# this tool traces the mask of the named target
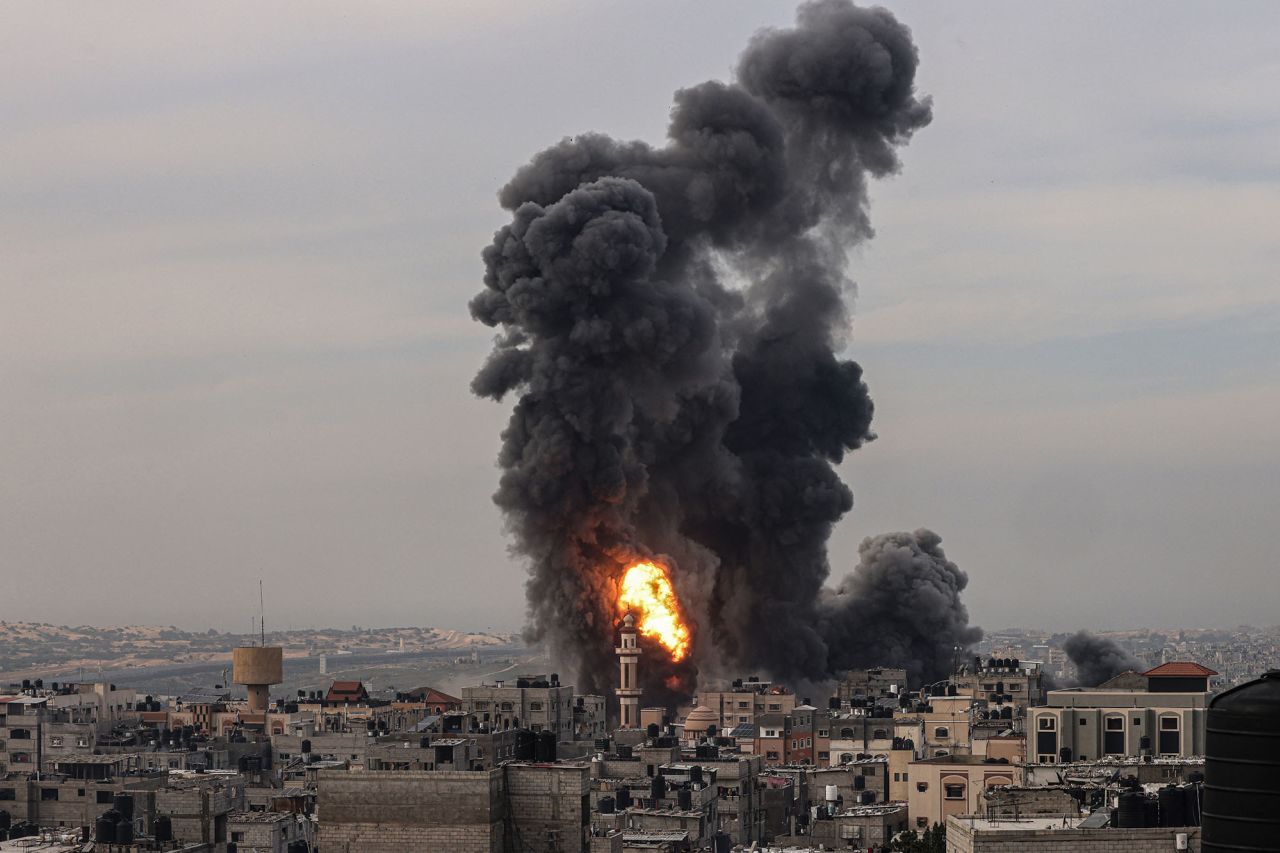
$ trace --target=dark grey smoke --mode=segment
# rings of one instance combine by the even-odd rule
[[[1084,631],[1079,631],[1066,640],[1063,647],[1068,657],[1077,669],[1077,683],[1084,686],[1093,687],[1123,672],[1132,671],[1143,672],[1148,668],[1145,663],[1122,648],[1112,640],[1096,636]]]
[[[982,637],[981,630],[968,624],[968,613],[960,598],[969,577],[947,558],[941,547],[941,538],[934,532],[923,528],[912,533],[887,533],[865,539],[860,546],[860,563],[824,601],[823,613],[831,646],[831,666],[840,669],[871,666],[885,660],[906,667],[919,684],[927,684],[951,674],[957,658]]]
[[[519,550],[530,559],[530,640],[548,640],[555,655],[577,665],[580,687],[602,691],[613,677],[614,583],[626,564],[643,555],[664,560],[694,628],[694,653],[685,664],[659,666],[660,654],[646,656],[647,682],[681,692],[693,686],[695,659],[785,677],[822,678],[859,656],[845,642],[863,634],[862,620],[877,619],[879,648],[931,673],[936,665],[920,627],[923,618],[946,623],[933,650],[975,636],[958,601],[909,581],[922,567],[908,562],[867,573],[900,580],[902,591],[924,597],[873,617],[853,600],[864,591],[858,582],[835,604],[823,603],[832,526],[852,507],[852,494],[834,470],[845,454],[871,439],[872,404],[858,364],[841,357],[849,326],[845,251],[870,235],[865,181],[897,171],[897,149],[930,120],[930,102],[915,95],[916,52],[908,30],[884,9],[861,9],[844,0],[821,0],[800,7],[796,28],[758,32],[741,57],[734,82],[706,82],[677,92],[665,146],[620,141],[595,133],[566,139],[535,156],[499,193],[513,217],[484,252],[486,288],[470,303],[473,317],[500,330],[493,353],[472,384],[475,393],[496,399],[518,394],[499,459],[503,473],[495,501],[503,509]],[[949,581],[958,594],[965,577],[956,570]]]

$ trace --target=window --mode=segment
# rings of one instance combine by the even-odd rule
[[[106,804],[108,805],[113,803],[113,792],[100,790],[96,792],[96,800],[97,804]]]
[[[873,731],[873,739],[881,740],[888,738],[887,731],[883,729],[877,729]]]
[[[750,706],[748,702],[741,701],[737,703],[737,708],[740,710],[744,710],[749,709]]]
[[[40,797],[41,801],[57,801],[59,798],[59,790],[56,788],[42,788]]]
[[[474,706],[475,710],[487,710],[490,704],[486,701],[478,701],[474,702]]]
[[[747,723],[749,720],[747,716],[739,716],[737,719],[738,723]]]
[[[231,841],[235,843],[243,843],[245,834],[244,832],[234,832],[234,830],[231,834]]]
[[[766,756],[767,760],[777,760],[779,756],[776,751],[767,751]]]
[[[818,759],[821,761],[825,761],[829,760],[829,753],[821,751],[818,754]]]
[[[916,817],[916,824],[917,828],[924,829],[928,828],[928,817]]]
[[[86,737],[78,737],[76,743],[77,747],[83,748],[87,748],[89,745],[89,739]]]
[[[16,788],[10,787],[5,788],[0,788],[0,801],[12,801],[16,800]]]
[[[928,789],[928,782],[917,782],[916,788],[918,792],[926,792]]]
[[[1042,731],[1052,731],[1056,730],[1056,718],[1049,716],[1040,716],[1038,719],[1038,728]]]
[[[948,727],[943,726],[939,726],[934,728],[934,738],[943,739],[949,738],[950,735]]]
[[[1103,753],[1107,755],[1125,755],[1125,743],[1124,718],[1120,716],[1107,716],[1104,721]]]
[[[895,771],[894,776],[894,781],[896,782],[901,781],[901,773]]]
[[[1140,727],[1142,723],[1141,717],[1134,717],[1132,720],[1132,725],[1136,727]]]
[[[958,783],[948,783],[944,785],[944,798],[950,800],[961,800],[965,798],[965,785]]]
[[[50,746],[55,748],[63,746],[63,736],[50,736]]]
[[[1178,717],[1170,716],[1160,717],[1159,724],[1159,755],[1177,755],[1181,753],[1180,727],[1180,721]]]
[[[531,701],[529,705],[530,711],[539,711],[543,710],[543,703],[535,701]]]
[[[1088,722],[1087,718],[1081,718],[1079,721],[1080,726],[1087,726]]]
[[[513,706],[511,702],[507,701],[501,703],[500,707],[502,711],[511,711]]]
[[[854,735],[853,729],[847,727],[840,730],[840,736],[844,738],[852,738]]]
[[[842,753],[840,756],[840,761],[843,763],[848,763],[853,761],[854,759],[853,755],[849,753]]]

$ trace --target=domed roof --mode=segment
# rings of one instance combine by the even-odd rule
[[[715,711],[706,706],[701,705],[694,708],[687,717],[684,724],[684,731],[686,735],[693,733],[705,733],[709,727],[718,725],[719,718]]]

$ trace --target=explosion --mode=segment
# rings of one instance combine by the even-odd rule
[[[688,653],[690,633],[681,614],[679,604],[665,568],[650,562],[638,562],[628,567],[620,582],[617,602],[620,610],[636,613],[639,632],[656,640],[669,651],[673,662],[680,662]]]

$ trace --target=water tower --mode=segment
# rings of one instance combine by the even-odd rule
[[[270,686],[283,683],[283,651],[281,646],[251,646],[233,648],[233,683],[246,686],[248,694],[248,710],[252,713],[266,713],[270,699]]]

